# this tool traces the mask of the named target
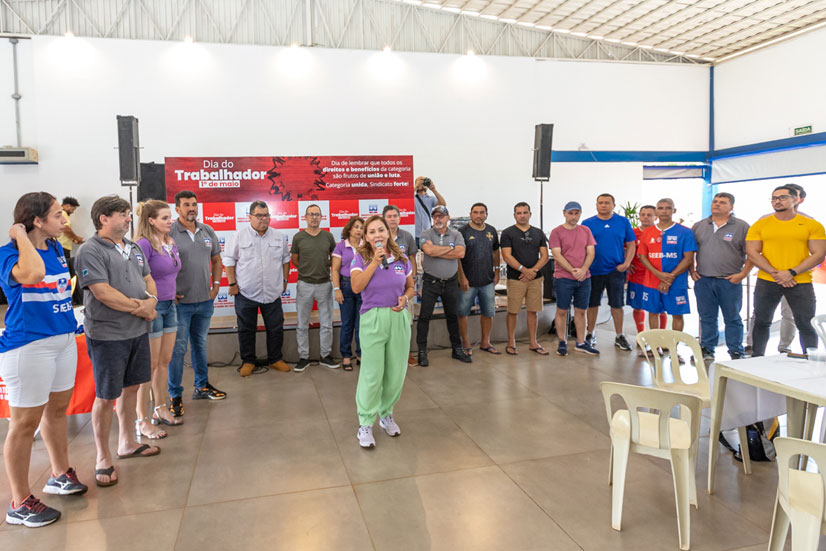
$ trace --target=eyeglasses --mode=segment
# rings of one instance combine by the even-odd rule
[[[779,201],[784,201],[793,197],[794,196],[790,195],[786,194],[786,195],[774,196],[770,197],[772,202]]]
[[[313,218],[322,216],[321,213],[308,213],[304,216],[309,217],[313,217]]]
[[[268,213],[266,214],[254,214],[250,215],[252,216],[259,220],[268,219],[272,216]]]

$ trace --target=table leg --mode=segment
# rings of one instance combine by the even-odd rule
[[[808,403],[807,402],[805,410],[805,419],[803,435],[803,440],[812,440],[818,407],[816,404]],[[808,461],[808,456],[801,456],[800,461],[800,470],[806,470]]]
[[[713,398],[711,410],[711,421],[709,439],[708,493],[712,495],[714,488],[715,468],[719,452],[718,435],[719,435],[724,401],[726,389],[727,378],[721,375],[721,369],[715,369],[713,384]]]
[[[804,420],[806,409],[806,403],[790,397],[787,397],[787,436],[795,438],[802,438],[804,433]]]

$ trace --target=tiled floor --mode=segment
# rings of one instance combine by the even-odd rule
[[[62,510],[63,518],[53,525],[35,530],[0,524],[0,549],[126,550],[207,549],[370,550],[665,550],[678,548],[672,481],[667,463],[636,456],[630,460],[621,533],[610,526],[611,487],[607,484],[609,437],[599,382],[605,380],[649,384],[649,373],[636,354],[615,350],[610,333],[597,332],[602,357],[539,357],[520,344],[520,356],[493,356],[475,349],[472,366],[450,360],[448,351],[432,351],[430,368],[411,368],[396,414],[403,435],[391,439],[377,428],[377,449],[363,450],[357,446],[354,395],[357,374],[312,365],[304,374],[269,372],[242,380],[232,368],[211,369],[212,382],[229,393],[227,401],[211,403],[186,401],[185,426],[170,429],[159,457],[116,462],[121,482],[112,488],[96,488],[93,483],[94,448],[88,415],[71,420],[70,454],[82,480],[93,485],[86,497],[47,496],[46,502]],[[703,438],[697,472],[700,508],[691,512],[692,550],[765,550],[776,487],[776,465],[756,462],[751,477],[728,454],[721,456],[715,496],[704,491],[708,438]],[[48,460],[42,440],[35,442],[30,478],[38,496],[48,474]],[[9,490],[4,468],[0,467],[0,497],[7,499]],[[555,350],[556,338],[545,337],[545,347]],[[0,439],[8,428],[0,420]]]

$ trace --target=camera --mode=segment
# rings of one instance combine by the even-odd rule
[[[428,188],[430,188],[432,184],[432,182],[431,178],[427,177],[424,177],[422,184]]]

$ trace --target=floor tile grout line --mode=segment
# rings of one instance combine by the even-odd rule
[[[518,483],[508,472],[503,469],[501,465],[497,465],[500,471],[532,502],[555,524],[580,550],[584,550],[584,547],[558,522],[554,518],[538,501],[531,496],[529,492]]]
[[[182,512],[173,548],[177,547],[180,538],[184,520],[187,510],[193,482],[197,471],[198,463],[201,454],[203,450],[203,445],[206,438],[206,432],[212,412],[213,407],[208,407],[206,414],[206,420],[198,447],[198,452],[196,455],[194,464],[192,470]],[[229,398],[228,394],[224,399]]]
[[[320,394],[315,379],[311,377],[318,401],[321,405],[330,434],[338,452],[340,460],[348,478],[350,490],[356,502],[366,531],[372,547],[375,551],[376,547],[372,533],[357,493],[355,489],[350,471],[347,466],[341,447],[333,429],[328,413]],[[360,374],[361,364],[359,364],[359,372]],[[352,372],[355,374],[355,370]]]

